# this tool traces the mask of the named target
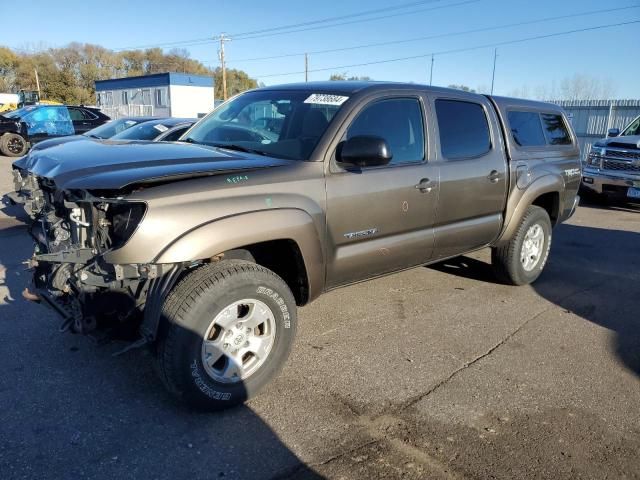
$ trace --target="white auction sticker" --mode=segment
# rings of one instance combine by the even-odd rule
[[[350,97],[330,94],[311,94],[303,103],[315,104],[330,105],[335,105],[340,106]]]
[[[168,130],[168,129],[169,128],[164,125],[160,124],[156,124],[155,126],[154,124],[154,128],[161,132],[164,132]]]

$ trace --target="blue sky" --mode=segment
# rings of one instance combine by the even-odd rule
[[[251,58],[336,48],[437,35],[566,15],[574,16],[558,20],[495,30],[309,56],[311,70],[447,51],[602,25],[640,20],[640,7],[589,15],[576,15],[584,12],[640,5],[638,0],[535,0],[434,0],[430,3],[374,15],[376,20],[269,37],[232,40],[226,47],[228,67],[244,69],[253,77],[267,84],[283,83],[305,80],[302,74],[272,76],[279,73],[300,72],[305,68],[303,56],[256,61],[246,61]],[[37,12],[26,22],[5,22],[0,30],[0,45],[23,48],[60,46],[72,41],[95,43],[112,49],[209,37],[221,33],[234,34],[405,4],[412,0],[326,0],[322,2],[225,0],[214,1],[158,0],[151,2],[115,0],[97,3],[73,0],[59,2],[22,0],[20,12]],[[616,98],[640,98],[639,77],[639,57],[640,23],[498,47],[495,94],[510,94],[525,87],[531,91],[543,85],[548,88],[575,74],[586,74],[612,83]],[[476,88],[491,85],[493,46],[469,51],[435,56],[433,80],[434,85],[463,84]],[[374,79],[428,83],[430,57],[364,66],[340,68],[310,73],[310,80],[325,80],[333,72],[370,76]],[[192,57],[213,66],[217,65],[217,43],[186,46]]]

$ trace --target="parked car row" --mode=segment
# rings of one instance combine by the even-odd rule
[[[69,142],[90,139],[176,141],[197,119],[180,118],[136,117],[124,118],[112,121],[97,108],[82,106],[50,105],[31,105],[0,115],[0,153],[7,156],[16,157],[25,155],[30,148],[38,150]]]

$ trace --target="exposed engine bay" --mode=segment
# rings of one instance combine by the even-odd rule
[[[90,333],[98,327],[130,322],[138,326],[144,310],[144,320],[148,323],[146,336],[155,336],[161,301],[165,292],[172,286],[183,266],[172,264],[135,264],[119,265],[106,262],[103,257],[107,252],[122,247],[135,231],[146,212],[146,203],[126,201],[120,196],[102,195],[83,190],[59,190],[51,180],[28,174],[24,177],[21,171],[14,170],[14,184],[31,219],[29,231],[35,242],[34,254],[27,263],[33,271],[33,284],[25,292],[25,298],[45,302],[63,317],[62,329],[84,334]]]

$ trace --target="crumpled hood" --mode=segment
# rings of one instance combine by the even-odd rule
[[[14,162],[15,166],[27,169],[35,175],[53,180],[59,189],[119,189],[138,183],[153,183],[246,170],[289,165],[296,161],[286,160],[192,144],[137,141],[132,142],[87,140],[68,142],[32,152],[20,162]]]
[[[600,145],[606,146],[613,143],[622,146],[621,144],[628,145],[628,148],[636,149],[640,149],[640,135],[628,135],[630,136],[609,137],[605,139],[596,142]]]

